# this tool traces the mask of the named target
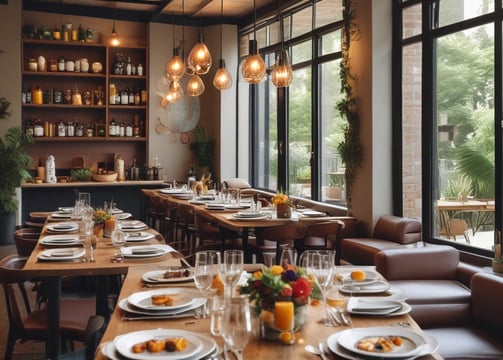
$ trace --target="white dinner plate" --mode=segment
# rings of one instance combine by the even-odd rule
[[[351,279],[351,272],[346,272],[340,273],[340,277],[341,277],[343,283],[346,285],[352,284],[356,286],[363,284],[364,285],[369,284],[375,282],[381,278],[380,274],[374,271],[363,270],[365,274],[365,279],[360,281]]]
[[[162,288],[147,291],[143,291],[134,293],[129,296],[128,299],[129,304],[141,309],[153,311],[159,311],[172,310],[182,308],[189,306],[193,303],[193,293],[182,288]],[[156,305],[152,303],[152,296],[156,295],[167,295],[173,299],[173,305]]]
[[[126,212],[120,212],[122,213],[115,214],[115,218],[118,220],[122,220],[127,219],[133,216],[131,215],[133,214]]]
[[[225,205],[225,208],[231,210],[245,209],[250,208],[251,204],[246,204],[240,203],[242,204],[229,204]]]
[[[48,224],[47,227],[48,230],[54,232],[70,232],[78,230],[78,224],[74,222],[58,222],[60,223],[56,223]]]
[[[199,353],[193,356],[184,360],[197,360],[205,358],[216,351],[217,346],[214,340],[208,336],[196,334],[200,339],[202,343],[202,348]],[[117,350],[113,340],[104,344],[101,348],[102,354],[111,360],[125,360]],[[116,337],[118,340],[122,335]],[[158,360],[157,356],[155,359]]]
[[[41,245],[54,246],[65,246],[81,244],[82,243],[79,238],[79,234],[75,234],[73,235],[51,235],[43,237],[40,241]]]
[[[172,194],[173,197],[177,199],[184,200],[189,200],[193,198],[193,194],[191,193],[179,193],[177,194]]]
[[[155,236],[154,234],[146,232],[133,232],[127,233],[126,231],[126,235],[125,238],[127,242],[139,242],[148,240],[154,238]]]
[[[163,277],[167,270],[156,270],[147,272],[142,276],[142,280],[147,283],[173,283],[190,281],[194,279],[194,274],[192,269],[180,269],[183,270],[187,270],[189,275],[185,276],[168,278]]]
[[[351,297],[348,302],[347,307],[347,311],[352,314],[357,315],[384,316],[395,316],[407,314],[411,311],[411,306],[404,301],[383,299],[372,299],[355,297]]]
[[[134,314],[150,316],[155,317],[161,317],[170,318],[168,317],[178,318],[182,316],[187,313],[189,317],[194,315],[193,310],[202,306],[207,301],[206,298],[194,297],[194,301],[189,305],[185,307],[177,309],[168,310],[164,310],[154,311],[141,309],[135,307],[129,303],[128,298],[125,298],[119,301],[119,308],[126,312]],[[195,296],[201,296],[196,294],[192,294]]]
[[[367,284],[359,284],[355,282],[338,286],[339,290],[344,293],[359,294],[375,294],[380,293],[386,291],[390,288],[390,284],[386,281],[382,280],[380,280]]]
[[[71,218],[72,216],[72,212],[62,211],[56,211],[51,214],[51,217],[56,218]]]
[[[238,215],[239,214],[233,214],[232,217],[233,219],[238,220],[252,221],[265,219],[269,218],[267,214],[262,214],[259,216],[251,217],[247,216],[243,217]]]
[[[176,189],[168,188],[164,188],[166,189],[162,189],[158,190],[162,193],[167,194],[180,194],[186,193],[190,192],[181,188],[174,188]]]
[[[326,215],[326,213],[313,210],[306,210],[301,212],[302,214],[303,215],[307,217],[325,217]]]
[[[121,230],[126,232],[129,231],[137,231],[147,229],[148,227],[144,222],[137,220],[125,220],[127,221],[123,221],[119,222],[118,226]]]
[[[247,217],[254,218],[259,217],[264,215],[263,213],[259,211],[249,210],[244,210],[246,211],[241,211],[235,214],[236,217]]]
[[[85,255],[86,251],[85,248],[79,247],[81,248],[64,248],[50,249],[43,251],[38,255],[38,259],[44,261],[61,261],[72,260],[77,259]]]
[[[406,358],[416,356],[421,350],[426,343],[426,340],[418,333],[398,327],[370,327],[366,328],[358,328],[342,331],[336,342],[348,351],[368,357],[379,358],[381,359],[386,358],[394,359],[401,358]],[[356,346],[358,342],[367,338],[388,337],[390,336],[397,336],[401,337],[403,342],[400,346],[394,346],[392,350],[388,352],[373,352],[360,349]]]
[[[122,247],[120,250],[122,255],[127,258],[145,258],[156,257],[161,256],[174,251],[172,247],[168,245],[158,244],[160,245],[152,245],[134,246]]]
[[[338,338],[343,332],[336,332],[328,337],[327,342],[328,347],[332,352],[341,357],[345,359],[352,360],[362,360],[362,357],[360,355],[346,349],[339,345]],[[438,344],[435,338],[426,333],[423,333],[422,336],[425,342],[424,346],[420,350],[418,353],[413,356],[409,357],[405,357],[399,360],[408,360],[415,359],[422,356],[430,354],[438,350]]]
[[[209,210],[224,210],[225,208],[225,204],[221,203],[206,203],[205,208]]]
[[[72,207],[59,207],[58,210],[64,212],[72,213],[74,208]]]
[[[129,359],[142,360],[160,359],[165,360],[172,360],[187,359],[200,354],[204,347],[201,336],[195,333],[187,331],[175,329],[155,329],[153,330],[145,330],[133,332],[117,337],[113,341],[118,352],[123,356]],[[133,345],[153,339],[177,338],[178,337],[182,337],[186,339],[189,345],[182,351],[169,352],[165,351],[158,353],[150,353],[147,351],[140,353],[134,353],[132,350]]]
[[[120,214],[124,212],[122,209],[117,208],[113,208],[111,211],[112,214],[117,215],[115,214]]]

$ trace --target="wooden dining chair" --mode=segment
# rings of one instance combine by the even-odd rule
[[[300,244],[298,251],[300,253],[306,250],[335,250],[337,240],[341,231],[344,227],[344,223],[339,220],[328,221],[310,224],[306,228],[304,237]]]
[[[14,231],[14,238],[17,254],[21,256],[30,256],[30,255],[36,246],[41,233],[42,228],[34,227],[24,227]]]
[[[291,224],[259,228],[255,228],[255,237],[250,238],[248,244],[249,251],[250,251],[255,255],[256,263],[263,263],[265,259],[269,258],[274,263],[278,263],[279,252],[282,245],[295,245],[295,240],[301,237],[298,224],[293,223]]]
[[[216,250],[222,252],[227,249],[237,249],[242,248],[242,244],[239,242],[240,238],[240,234],[234,231],[226,229],[222,229],[208,216],[202,213],[197,213],[195,217],[196,237],[194,252],[205,250]]]
[[[46,341],[48,329],[48,315],[46,307],[32,311],[26,289],[25,283],[36,274],[22,269],[28,258],[13,254],[0,259],[0,281],[3,287],[9,324],[7,341],[4,358],[8,360],[12,358],[13,351],[17,340],[25,341],[30,340]],[[62,339],[66,340],[83,342],[89,318],[95,314],[96,306],[95,299],[68,299],[61,300],[60,313],[60,331]],[[21,293],[22,302],[18,300],[16,293]]]

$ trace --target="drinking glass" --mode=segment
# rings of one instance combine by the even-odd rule
[[[82,206],[86,207],[90,207],[91,206],[90,197],[90,193],[87,193],[79,192],[78,199],[78,201],[80,201]]]
[[[244,255],[242,250],[225,250],[224,252],[222,264],[220,268],[220,275],[223,281],[224,285],[224,292],[226,298],[232,298],[232,289],[237,283],[243,271],[243,267]]]
[[[222,335],[225,342],[225,353],[231,351],[235,356],[237,360],[243,360],[242,351],[248,342],[251,330],[251,313],[248,297],[236,297],[225,299],[224,310],[222,322]]]
[[[281,245],[280,260],[279,265],[284,266],[285,264],[292,265],[296,265],[297,263],[297,252],[293,245],[287,244],[283,245]]]
[[[329,326],[333,325],[328,313],[328,306],[326,296],[327,288],[331,285],[334,271],[335,252],[327,250],[307,250],[302,255],[303,266],[306,269],[307,273],[313,276],[321,290],[323,298],[323,302],[325,311],[325,316],[321,321],[323,325]]]
[[[126,243],[126,237],[124,232],[120,230],[116,229],[113,229],[111,233],[111,239],[114,247],[118,247],[119,248],[123,247]]]
[[[281,331],[280,337],[284,343],[293,343],[294,339],[293,333],[295,321],[294,320],[294,306],[293,302],[289,301],[276,301],[274,311],[274,323],[276,328]],[[283,336],[287,334],[289,336]]]
[[[213,250],[209,250],[207,251],[200,251],[195,253],[194,276],[194,281],[196,286],[203,295],[203,296],[207,298],[214,296],[216,292],[210,290],[214,277],[218,275],[220,263],[220,252]],[[203,306],[203,318],[205,318],[207,314],[207,300]]]
[[[222,320],[224,312],[225,307],[224,298],[220,296],[216,296],[212,299],[210,312],[211,316],[210,323],[210,331],[213,336],[222,336]]]

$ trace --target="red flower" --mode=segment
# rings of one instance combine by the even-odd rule
[[[310,296],[312,291],[312,288],[310,283],[306,278],[300,277],[297,280],[291,283],[294,298],[305,298]]]

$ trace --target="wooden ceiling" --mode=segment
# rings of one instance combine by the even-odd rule
[[[205,24],[221,23],[221,0],[120,0],[116,1],[106,0],[23,0],[23,9],[29,10],[85,16],[144,22],[178,23],[183,20],[188,26],[192,23]],[[280,5],[284,8],[306,2],[306,0],[223,0],[223,15],[225,23],[244,24],[253,20],[254,14],[254,1],[257,17],[269,16],[277,12]]]

